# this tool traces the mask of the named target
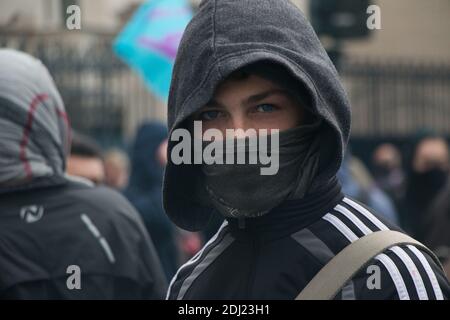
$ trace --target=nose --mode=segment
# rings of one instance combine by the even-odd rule
[[[243,115],[237,115],[233,117],[232,125],[233,124],[234,133],[233,137],[238,139],[243,138],[254,135],[256,134],[254,129],[250,121]],[[253,129],[254,130],[249,130],[249,129]]]

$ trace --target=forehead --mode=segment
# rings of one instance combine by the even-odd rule
[[[382,145],[378,147],[375,152],[375,158],[379,159],[383,159],[390,158],[388,159],[400,157],[400,155],[398,151],[394,146],[390,145]]]
[[[445,141],[441,139],[424,139],[419,145],[417,149],[417,156],[423,157],[436,158],[448,158],[448,147]]]

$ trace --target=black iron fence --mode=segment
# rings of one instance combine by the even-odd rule
[[[124,137],[129,136],[142,120],[150,118],[164,119],[165,107],[153,97],[134,73],[114,55],[111,49],[112,36],[105,36],[78,34],[41,36],[29,35],[5,35],[0,33],[0,46],[17,48],[29,52],[42,60],[47,66],[52,74],[65,102],[73,127],[81,131],[92,135],[105,144],[115,144],[123,142]],[[387,136],[404,137],[423,127],[431,128],[444,135],[450,135],[450,62],[442,64],[428,64],[362,61],[347,59],[341,64],[340,73],[352,104],[352,135],[359,138],[382,137]]]
[[[409,62],[375,62],[371,61],[365,62],[348,60],[342,64],[342,68],[340,72],[352,104],[352,135],[359,137],[382,137],[389,136],[406,137],[422,128],[432,129],[444,135],[450,135],[450,61],[446,64],[428,64]]]

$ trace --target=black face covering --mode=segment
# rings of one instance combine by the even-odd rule
[[[413,171],[410,176],[410,180],[408,184],[409,185],[410,193],[414,201],[419,203],[424,202],[431,202],[432,200],[439,192],[444,186],[448,178],[448,171],[440,168],[434,168],[427,171],[419,173]]]
[[[261,175],[261,169],[269,165],[255,164],[220,164],[202,165],[204,180],[203,187],[207,190],[200,193],[206,195],[210,205],[214,206],[223,216],[236,218],[245,217],[255,217],[263,215],[287,199],[300,199],[308,192],[317,171],[319,160],[319,137],[318,133],[321,122],[317,120],[314,124],[302,126],[286,130],[279,133],[279,171],[273,175]],[[246,152],[246,160],[251,151],[247,145],[245,149],[232,151],[237,158],[239,152]],[[278,151],[269,149],[272,153]]]
[[[378,164],[380,165],[375,165],[373,170],[373,174],[375,178],[379,178],[382,179],[388,177],[392,172],[393,171],[388,165],[384,164]]]

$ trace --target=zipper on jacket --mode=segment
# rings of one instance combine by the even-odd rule
[[[247,290],[246,299],[250,299],[254,298],[252,295],[252,291],[255,279],[256,271],[258,264],[257,266],[257,261],[259,256],[260,250],[260,245],[261,247],[259,236],[256,235],[256,238],[252,238],[251,242],[252,246],[252,258],[250,262],[250,265],[248,277]]]

